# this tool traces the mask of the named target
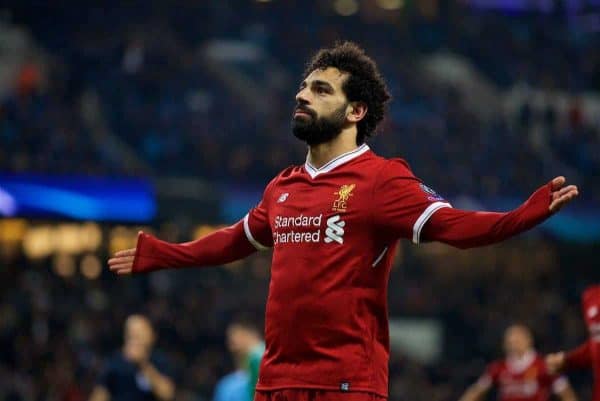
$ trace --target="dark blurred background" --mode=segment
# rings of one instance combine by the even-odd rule
[[[585,338],[578,297],[585,286],[599,281],[600,217],[600,0],[324,0],[104,1],[100,3],[20,0],[0,3],[0,400],[86,400],[107,357],[121,345],[123,319],[132,312],[146,313],[159,328],[159,345],[176,367],[177,400],[210,400],[216,380],[233,368],[223,335],[231,317],[242,312],[262,322],[269,278],[270,253],[263,253],[222,268],[157,273],[149,276],[117,279],[104,266],[110,252],[132,246],[140,226],[169,241],[186,241],[239,219],[260,197],[265,184],[286,165],[303,163],[307,149],[292,136],[289,128],[294,96],[306,60],[317,49],[343,39],[358,41],[379,64],[394,97],[381,132],[369,145],[379,154],[406,158],[416,174],[459,208],[501,210],[511,209],[552,176],[563,175],[579,186],[582,197],[537,230],[500,245],[466,252],[435,244],[417,247],[403,243],[391,277],[389,298],[393,338],[390,377],[390,400],[454,401],[492,358],[501,357],[501,336],[506,325],[519,320],[532,327],[540,353],[572,347]],[[580,374],[570,376],[582,401],[590,398],[590,377]],[[406,337],[406,329],[429,339],[425,344]]]

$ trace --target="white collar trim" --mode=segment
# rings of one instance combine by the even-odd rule
[[[318,175],[329,172],[337,167],[350,161],[370,150],[369,146],[366,144],[362,144],[362,145],[351,151],[342,154],[331,160],[324,165],[320,168],[316,168],[310,164],[307,157],[305,165],[305,169],[310,176],[314,179]]]
[[[526,352],[523,356],[519,357],[507,358],[506,361],[507,365],[511,371],[519,373],[526,369],[532,364],[538,354],[535,351],[531,350]]]

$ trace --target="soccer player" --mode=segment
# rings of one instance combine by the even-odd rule
[[[585,368],[593,368],[594,382],[593,401],[600,401],[600,285],[594,285],[587,288],[584,292],[582,298],[582,306],[583,312],[590,337],[587,342],[568,352],[561,352],[547,356],[546,362],[550,370],[557,372],[563,370],[573,370]]]
[[[155,341],[155,333],[150,322],[146,317],[139,315],[132,315],[127,318],[125,325],[124,342],[123,349],[112,357],[103,372],[90,397],[90,401],[117,401],[121,400],[134,401],[168,401],[174,399],[175,385],[169,374],[169,367],[164,357],[152,349]]]
[[[390,96],[376,65],[356,44],[347,42],[319,51],[308,64],[297,93],[292,119],[292,133],[309,146],[305,164],[286,168],[267,185],[260,203],[236,224],[189,243],[179,244],[167,243],[145,233],[139,233],[136,248],[117,252],[109,261],[110,269],[118,274],[144,273],[160,269],[193,266],[221,265],[273,247],[271,275],[265,320],[266,351],[261,364],[255,400],[341,400],[356,401],[384,399],[388,396],[388,365],[389,347],[387,297],[388,278],[398,239],[410,239],[416,244],[425,241],[440,241],[463,249],[495,243],[529,229],[545,220],[576,196],[579,190],[573,185],[565,186],[565,177],[557,177],[534,192],[526,202],[511,212],[499,213],[458,210],[416,178],[405,161],[378,157],[366,143],[384,117],[384,110]]]
[[[241,366],[247,374],[247,384],[245,393],[246,399],[252,400],[254,395],[255,390],[259,375],[260,363],[265,350],[265,345],[261,337],[259,330],[251,320],[243,318],[239,318],[231,322],[227,329],[227,340],[229,349],[238,360],[242,360]]]
[[[251,401],[254,397],[250,393],[250,388],[255,386],[250,386],[250,375],[247,368],[247,349],[251,347],[251,337],[247,335],[248,333],[242,326],[237,324],[237,321],[233,321],[228,327],[226,331],[227,346],[233,358],[236,370],[222,377],[216,384],[213,397],[213,401]]]
[[[249,396],[248,390],[250,386],[249,383],[249,374],[243,369],[238,366],[238,369],[225,375],[216,383],[213,396],[212,401],[249,401],[253,400]]]
[[[507,358],[491,363],[478,381],[469,388],[459,401],[479,401],[494,385],[498,388],[500,401],[547,401],[551,391],[558,395],[562,401],[575,401],[576,397],[566,377],[561,377],[550,374],[546,368],[544,359],[534,351],[532,334],[526,326],[520,325],[511,325],[504,333],[504,349]]]

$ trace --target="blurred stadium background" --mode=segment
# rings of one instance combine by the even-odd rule
[[[578,297],[585,285],[600,282],[600,2],[596,0],[324,0],[104,1],[100,3],[12,0],[0,4],[0,400],[86,400],[107,357],[121,344],[123,320],[132,312],[146,313],[159,328],[159,346],[176,366],[177,400],[210,400],[217,379],[233,368],[223,337],[230,318],[241,311],[261,322],[268,287],[270,254],[263,253],[223,268],[159,273],[117,280],[104,266],[110,252],[132,246],[140,226],[170,241],[186,241],[239,218],[256,202],[269,179],[288,164],[302,164],[306,149],[289,132],[293,98],[305,60],[317,48],[343,38],[358,41],[379,63],[394,96],[385,127],[371,145],[381,155],[406,157],[416,174],[459,207],[503,210],[515,206],[544,181],[562,173],[581,187],[582,198],[538,229],[498,246],[462,252],[437,244],[416,247],[402,243],[390,283],[392,346],[389,400],[455,401],[491,358],[500,357],[502,329],[515,320],[532,326],[539,352],[548,352],[576,345],[585,337]],[[581,400],[590,399],[590,377],[580,374],[570,377]]]

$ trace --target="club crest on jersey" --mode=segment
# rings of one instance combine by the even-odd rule
[[[289,193],[284,193],[280,195],[277,201],[277,203],[282,203],[286,201],[289,195]]]
[[[345,212],[347,208],[347,203],[350,197],[353,196],[352,192],[356,185],[354,184],[346,184],[342,185],[338,191],[333,194],[339,197],[333,202],[332,211],[341,212]]]

